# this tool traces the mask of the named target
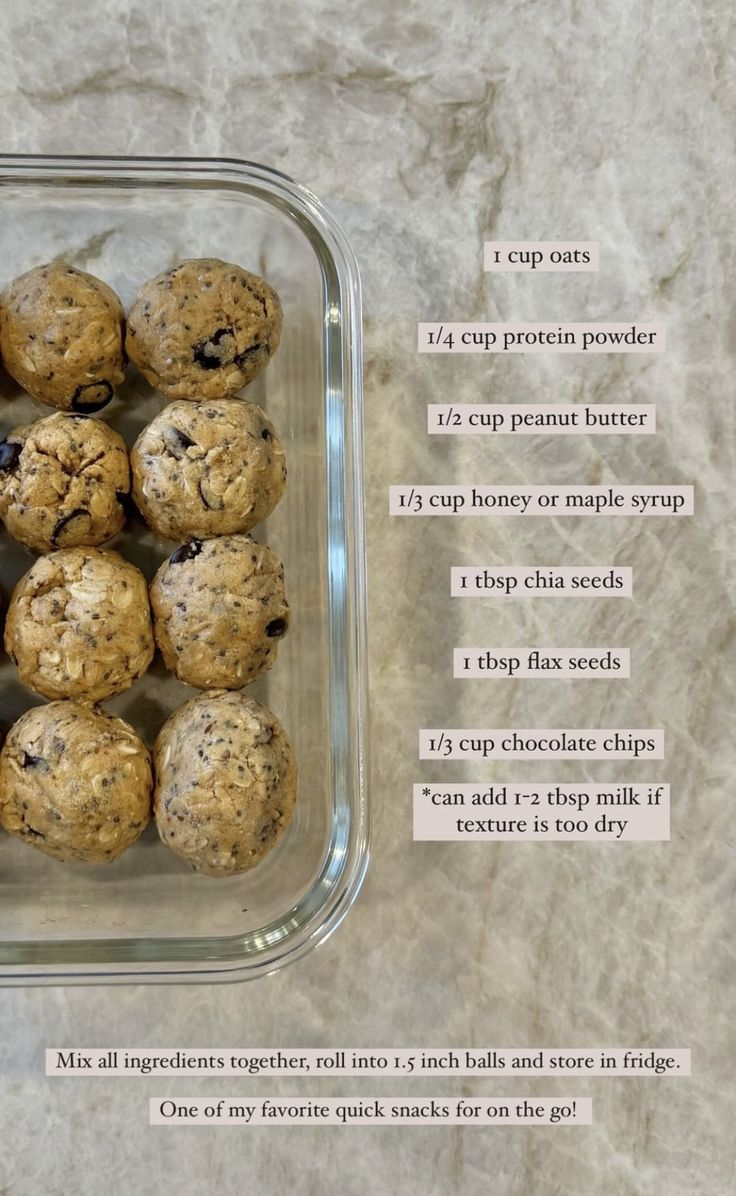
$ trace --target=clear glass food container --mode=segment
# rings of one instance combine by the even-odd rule
[[[354,257],[342,232],[312,193],[276,170],[231,160],[14,157],[0,157],[0,282],[56,257],[97,275],[116,288],[127,308],[141,283],[182,258],[212,256],[236,262],[266,277],[278,290],[285,311],[282,345],[268,367],[243,394],[264,407],[285,442],[289,476],[286,495],[271,516],[252,533],[284,559],[292,622],[271,673],[246,691],[273,708],[289,732],[299,765],[299,795],[293,824],[274,850],[251,872],[223,880],[194,874],[161,844],[153,827],[115,863],[97,867],[60,863],[0,832],[0,984],[239,980],[267,974],[323,941],[340,922],[358,892],[368,859],[369,816],[365,782],[366,737],[365,598],[361,454],[361,323],[359,277]],[[150,744],[167,715],[196,692],[175,680],[157,657],[147,675],[105,708],[129,720]],[[165,403],[132,368],[112,404],[100,415],[131,442]],[[150,576],[173,547],[135,520],[110,544]],[[3,372],[0,376],[1,433],[52,411],[28,398]],[[3,735],[24,709],[41,700],[24,689],[5,654],[0,663],[0,717]],[[34,557],[2,533],[0,571],[4,600]]]

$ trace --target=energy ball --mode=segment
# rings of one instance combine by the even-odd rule
[[[195,870],[218,878],[252,869],[272,849],[291,821],[296,800],[297,770],[292,748],[281,724],[269,709],[241,693],[212,691],[189,701],[170,717],[159,734],[154,751],[155,778],[154,813],[161,840]]]
[[[48,405],[64,410],[88,413],[102,409],[112,398],[115,387],[123,381],[125,361],[123,343],[124,313],[119,299],[113,290],[94,276],[62,263],[51,263],[31,270],[10,283],[0,301],[0,349],[6,370],[33,397]]]
[[[235,689],[245,686],[270,669],[276,658],[279,641],[287,631],[290,611],[285,597],[283,564],[275,552],[244,534],[205,540],[193,540],[177,549],[158,569],[150,589],[155,638],[167,667],[173,670],[181,681],[202,689],[214,688]]]
[[[114,551],[80,547],[64,549],[38,559],[16,586],[10,601],[5,630],[5,648],[18,667],[20,679],[30,688],[48,698],[75,698],[97,703],[127,689],[149,666],[154,652],[147,584],[139,570]]]
[[[60,861],[90,863],[109,862],[120,856],[139,836],[151,819],[152,769],[149,751],[125,721],[74,701],[58,701],[29,710],[11,728],[0,755],[0,824],[5,830]]]
[[[184,260],[143,285],[128,314],[126,344],[128,356],[154,387],[173,399],[221,399],[235,394],[266,367],[281,341],[282,311],[278,295],[264,279],[233,264],[213,258]]]
[[[104,423],[82,415],[59,412],[16,429],[0,442],[0,514],[11,536],[31,549],[42,552],[61,547],[99,544],[117,534],[125,522],[124,504],[130,489],[130,472],[127,448],[121,437]]]
[[[133,499],[147,523],[158,533],[172,540],[246,532],[270,514],[282,496],[286,482],[285,452],[272,424],[258,406],[242,400],[231,399],[195,404],[183,401],[170,404],[141,433],[131,451]]]

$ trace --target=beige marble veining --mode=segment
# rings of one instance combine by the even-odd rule
[[[678,0],[531,3],[520,0],[357,4],[310,0],[260,7],[188,0],[169,5],[8,0],[0,14],[0,93],[4,151],[216,155],[263,161],[311,185],[343,223],[362,265],[366,308],[366,438],[374,844],[370,874],[356,908],[327,945],[285,972],[246,986],[21,990],[1,992],[0,1109],[7,1130],[0,1154],[0,1190],[7,1196],[173,1191],[428,1196],[730,1196],[734,1189],[733,712],[734,354],[734,17],[724,0],[702,7]],[[478,1130],[153,1130],[146,1125],[149,1095],[347,1092],[355,1081],[45,1080],[44,1045],[681,1046],[694,1050],[691,1080],[362,1081],[361,1092],[592,1095],[595,1124],[589,1128]],[[652,726],[666,729],[667,759],[659,765],[554,765],[559,777],[670,780],[673,787],[672,842],[619,845],[412,844],[411,783],[421,779],[500,777],[511,768],[417,762],[417,728],[440,726]],[[697,514],[693,520],[390,520],[388,485],[410,482],[695,484]],[[418,357],[417,320],[664,320],[669,348],[662,357]],[[467,402],[656,402],[657,437],[428,438],[425,404],[449,399]],[[451,602],[451,564],[630,564],[636,595],[631,602]],[[451,648],[464,643],[631,647],[632,677],[618,682],[496,682],[451,680]],[[490,276],[482,272],[483,239],[599,239],[601,273]],[[541,762],[523,767],[526,780],[552,771]]]

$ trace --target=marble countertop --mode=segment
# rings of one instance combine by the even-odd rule
[[[0,1194],[23,1196],[173,1191],[428,1196],[728,1196],[733,1190],[733,916],[733,609],[734,333],[733,310],[733,15],[724,0],[701,7],[680,0],[546,4],[518,0],[358,4],[311,0],[260,7],[188,0],[170,6],[111,0],[101,5],[9,0],[0,13],[2,148],[9,152],[227,156],[269,163],[311,186],[341,221],[360,259],[365,291],[365,397],[374,846],[368,882],[343,927],[320,949],[280,974],[245,986],[3,990],[0,994],[0,1105],[7,1143],[0,1153]],[[645,1046],[693,1048],[693,1078],[554,1080],[368,1082],[375,1094],[475,1093],[593,1096],[595,1124],[589,1128],[202,1130],[148,1128],[146,1103],[162,1086],[142,1079],[44,1079],[43,1047],[61,1042],[101,1046]],[[673,783],[672,840],[662,844],[412,844],[411,783],[450,774],[415,758],[418,726],[587,726],[663,726],[668,756],[656,775]],[[691,521],[610,521],[393,520],[387,514],[390,483],[430,482],[695,483],[697,516]],[[434,358],[416,354],[416,322],[440,320],[664,320],[669,348],[661,358],[546,356]],[[528,437],[517,443],[426,435],[426,402],[656,401],[657,437]],[[633,564],[639,585],[629,613],[531,604],[450,604],[447,581],[451,564],[599,561]],[[499,686],[450,679],[453,643],[612,643],[625,634],[637,665],[629,682]],[[482,271],[482,241],[490,239],[593,239],[601,243],[600,274],[489,276]],[[178,1080],[164,1086],[173,1095],[295,1091],[292,1082]],[[357,1084],[323,1080],[320,1093],[339,1096]]]

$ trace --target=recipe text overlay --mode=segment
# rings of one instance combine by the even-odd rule
[[[626,648],[566,648],[542,649],[535,647],[524,647],[512,649],[489,647],[457,647],[453,653],[453,677],[458,678],[548,679],[567,678],[591,678],[630,677],[630,650]]]
[[[418,323],[418,352],[423,353],[449,353],[460,354],[493,353],[662,353],[665,348],[665,326],[663,322],[638,323],[445,323]]]
[[[524,404],[427,404],[427,429],[430,434],[543,435],[567,435],[654,434],[656,430],[656,406],[652,405]]]
[[[600,255],[599,242],[591,241],[485,241],[484,245],[483,270],[494,272],[595,272],[599,270]]]
[[[417,783],[413,787],[413,837],[415,841],[499,841],[596,842],[668,841],[670,837],[670,784],[638,783],[589,783],[544,781],[477,784],[451,781],[440,784]]]
[[[592,1102],[591,1098],[549,1097],[518,1098],[496,1097],[472,1098],[448,1096],[434,1096],[412,1101],[398,1101],[394,1098],[371,1097],[307,1098],[286,1096],[261,1098],[254,1100],[231,1098],[150,1098],[149,1103],[149,1125],[183,1125],[296,1126],[315,1123],[332,1126],[420,1125],[424,1126],[461,1125],[465,1126],[526,1125],[592,1125]]]
[[[450,593],[454,597],[474,597],[515,598],[556,596],[561,597],[615,597],[630,598],[633,594],[633,571],[631,567],[597,566],[495,566],[473,565],[461,567],[451,567]]]
[[[244,1049],[222,1048],[64,1048],[58,1047],[45,1049],[46,1076],[148,1076],[152,1074],[291,1077],[298,1076],[384,1076],[395,1077],[422,1076],[450,1072],[457,1077],[514,1076],[526,1074],[549,1076],[572,1074],[594,1076],[654,1076],[691,1074],[691,1053],[689,1049],[640,1047],[538,1048],[417,1048],[258,1048]]]
[[[691,516],[694,509],[694,487],[690,485],[650,486],[611,486],[589,485],[568,486],[424,485],[405,486],[395,485],[389,487],[389,513],[393,515],[414,516],[426,515],[441,516],[473,515],[528,516]]]
[[[632,1048],[437,1048],[235,1049],[157,1048],[54,1048],[45,1050],[47,1076],[154,1076],[316,1077],[357,1076],[361,1078],[435,1076],[481,1079],[500,1076],[508,1079],[545,1076],[654,1078],[691,1075],[691,1058],[689,1049],[640,1047]],[[333,1126],[410,1125],[592,1125],[591,1097],[452,1095],[405,1098],[355,1095],[323,1098],[313,1094],[257,1097],[240,1095],[227,1097],[159,1096],[148,1099],[150,1125],[230,1125],[251,1126],[320,1124]]]
[[[531,760],[560,758],[580,760],[595,759],[664,759],[664,731],[659,729],[463,729],[432,728],[419,730],[419,759],[508,759]]]
[[[587,778],[583,784],[562,782],[431,781],[413,785],[413,835],[415,840],[594,842],[667,841],[670,836],[670,785],[665,783],[598,783]],[[389,513],[396,516],[536,516],[565,517],[693,516],[693,485],[426,485],[409,483],[389,487]],[[417,325],[417,351],[429,354],[601,354],[662,354],[665,349],[665,324],[634,319],[623,322],[422,322]],[[664,760],[664,732],[657,728],[470,729],[444,727],[419,730],[419,760]],[[452,401],[427,405],[427,432],[434,436],[650,436],[657,432],[657,412],[654,404],[569,402],[469,403]],[[631,646],[592,646],[558,647],[502,645],[482,634],[472,643],[452,646],[452,676],[459,680],[499,682],[627,679],[632,675]],[[453,598],[484,597],[499,599],[550,597],[632,598],[632,567],[608,564],[560,565],[473,564],[450,567],[450,593]],[[483,270],[497,273],[596,272],[600,266],[600,244],[593,241],[486,241],[483,246]]]

